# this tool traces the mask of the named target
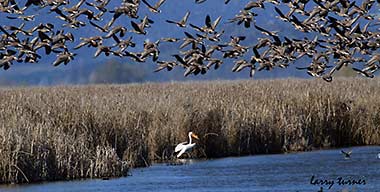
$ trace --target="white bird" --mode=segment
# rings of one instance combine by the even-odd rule
[[[189,150],[194,147],[196,143],[192,143],[192,137],[196,138],[194,139],[199,139],[197,135],[192,132],[189,132],[188,134],[189,140],[188,144],[187,142],[185,142],[179,143],[175,148],[175,152],[180,152],[177,154],[177,158],[179,157],[188,150]]]
[[[378,155],[378,159],[380,159],[380,152]]]

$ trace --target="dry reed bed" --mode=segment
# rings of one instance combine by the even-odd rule
[[[71,86],[66,87],[1,89],[0,94],[0,183],[14,183],[102,177],[126,176],[129,167],[149,165],[152,161],[170,159],[175,144],[187,140],[187,132],[191,130],[201,136],[192,157],[220,157],[224,156],[309,150],[316,148],[380,144],[380,81],[376,80],[348,79],[335,81],[329,84],[321,81],[311,80],[228,81],[200,83],[178,83],[131,85]],[[208,135],[203,136],[207,133],[217,133]]]

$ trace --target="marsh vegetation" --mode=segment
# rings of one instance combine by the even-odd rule
[[[39,88],[3,88],[0,93],[1,97],[0,106],[0,183],[15,183],[86,178],[113,177],[127,175],[129,167],[146,166],[155,161],[172,159],[173,147],[178,143],[186,140],[188,131],[196,132],[200,137],[194,150],[191,154],[192,158],[203,157],[217,157],[313,150],[311,149],[361,145],[369,145],[380,144],[380,80],[338,79],[331,83],[315,80],[284,79],[278,80],[234,81],[148,84],[79,86],[63,86]]]

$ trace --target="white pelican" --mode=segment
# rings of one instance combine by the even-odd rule
[[[192,137],[196,138],[194,139],[199,139],[197,135],[192,132],[190,132],[188,133],[189,141],[188,143],[186,142],[179,143],[175,148],[175,152],[180,152],[177,154],[177,158],[179,157],[188,150],[194,147],[196,143],[192,143]]]

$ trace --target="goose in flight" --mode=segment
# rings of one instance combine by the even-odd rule
[[[191,12],[187,11],[184,17],[179,21],[166,20],[167,23],[170,23],[175,24],[179,27],[185,28],[186,27],[186,23],[190,14],[190,13]]]
[[[351,157],[352,151],[347,152],[342,150],[341,149],[341,153],[345,156],[345,159],[349,159]]]
[[[197,135],[192,132],[190,132],[188,133],[189,141],[188,143],[186,142],[179,143],[175,148],[175,152],[180,152],[177,154],[177,158],[178,158],[184,153],[188,150],[189,150],[194,147],[196,143],[192,143],[192,137],[196,139],[199,139]]]

